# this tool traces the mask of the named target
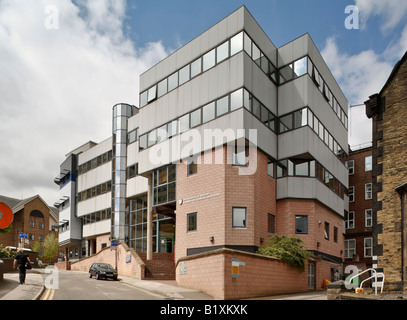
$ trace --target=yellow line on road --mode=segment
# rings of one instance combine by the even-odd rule
[[[52,300],[55,292],[55,289],[47,289],[46,293],[42,299],[40,300]]]

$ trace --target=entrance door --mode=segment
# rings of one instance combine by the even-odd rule
[[[315,290],[316,278],[316,269],[315,262],[309,262],[308,265],[308,289],[311,290]]]

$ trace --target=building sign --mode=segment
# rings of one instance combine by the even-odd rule
[[[213,194],[207,193],[203,194],[201,194],[183,199],[180,199],[179,202],[180,205],[189,203],[203,200],[212,199],[219,196],[221,194],[217,193]]]
[[[19,238],[22,239],[28,239],[28,235],[29,234],[20,232],[19,234]]]
[[[183,261],[179,263],[179,273],[180,275],[184,275],[187,274],[187,262],[185,261]]]
[[[238,278],[240,273],[240,266],[245,266],[245,262],[242,262],[238,259],[232,258],[232,278]]]

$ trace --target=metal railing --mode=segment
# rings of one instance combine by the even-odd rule
[[[362,288],[363,283],[366,282],[366,281],[374,278],[375,295],[377,295],[378,279],[379,276],[381,279],[381,290],[380,294],[384,293],[383,292],[384,283],[385,277],[384,273],[380,272],[378,272],[373,268],[369,268],[353,276],[348,280],[347,280],[350,284],[352,281],[352,280],[356,278],[369,271],[372,271],[373,275],[364,280],[359,284],[359,288]]]

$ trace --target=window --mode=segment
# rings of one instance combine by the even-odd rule
[[[196,76],[201,73],[202,69],[202,59],[200,58],[191,63],[191,78],[195,77]]]
[[[233,55],[239,52],[243,49],[243,32],[241,32],[235,36],[231,38],[231,45],[230,54]]]
[[[233,207],[232,210],[232,227],[235,228],[246,228],[247,223],[246,219],[247,213],[247,208],[243,207]]]
[[[35,227],[35,222],[34,221],[30,221],[29,224],[30,227],[33,228]]]
[[[216,62],[219,63],[224,60],[228,58],[229,52],[229,43],[228,41],[217,47],[217,53]]]
[[[295,218],[295,233],[298,234],[307,234],[308,232],[308,216],[304,215],[296,215]]]
[[[40,229],[44,229],[44,223],[43,222],[39,222],[39,227]]]
[[[365,200],[369,200],[372,199],[372,183],[367,183],[369,184],[365,184]]]
[[[352,211],[346,214],[345,224],[345,228],[348,229],[353,229],[354,227],[354,218],[355,220],[354,212]]]
[[[232,165],[237,166],[246,166],[246,149],[245,145],[241,145],[236,141],[234,148],[233,146],[232,159]]]
[[[203,71],[205,71],[211,68],[215,65],[215,49],[212,50],[203,56]]]
[[[350,186],[348,190],[349,202],[354,202],[354,187],[352,186]]]
[[[268,232],[271,233],[275,233],[275,215],[268,213]]]
[[[153,87],[148,90],[147,103],[149,103],[157,98],[157,87],[155,86]]]
[[[365,226],[368,227],[372,227],[373,224],[372,209],[366,209],[365,212]]]
[[[231,94],[231,111],[233,111],[243,106],[243,91],[244,90],[240,89]]]
[[[195,127],[201,124],[201,109],[199,109],[191,113],[191,128]]]
[[[356,253],[356,240],[352,239],[353,240],[345,240],[345,258],[353,258],[353,257]]]
[[[136,141],[137,141],[138,137],[138,129],[137,129],[135,130],[134,130],[130,132],[129,131],[128,138],[128,143],[130,144]]]
[[[181,133],[187,131],[189,128],[189,114],[187,114],[179,119],[179,133]]]
[[[270,159],[268,159],[267,173],[269,175],[267,176],[274,177],[274,162]]]
[[[372,169],[372,156],[367,156],[369,157],[365,157],[365,171],[371,171]]]
[[[354,160],[351,160],[346,162],[346,167],[347,167],[349,171],[349,175],[355,174],[354,173]]]
[[[328,240],[329,240],[330,235],[329,230],[329,223],[327,222],[325,222],[324,233],[324,238]]]
[[[216,101],[216,116],[218,117],[228,112],[229,98],[230,97],[226,96]]]
[[[165,79],[159,83],[158,84],[158,97],[160,97],[167,93],[167,82],[168,82],[167,78]]]
[[[280,123],[279,132],[282,133],[286,131],[291,130],[293,126],[292,121],[293,123],[293,119],[292,114],[291,114],[281,117],[279,123]]]
[[[215,117],[215,102],[213,102],[203,107],[202,118],[203,118],[202,122],[205,123],[214,119]]]
[[[179,71],[179,85],[181,85],[186,82],[189,81],[190,77],[190,65],[187,65]]]
[[[372,257],[373,247],[373,243],[372,238],[365,238],[364,241],[364,257]]]
[[[192,232],[197,231],[197,212],[193,213],[191,213],[187,215],[187,232]]]
[[[192,175],[197,173],[197,169],[198,169],[197,165],[197,161],[196,157],[192,157],[188,159],[188,163],[187,168],[188,172],[188,176]]]
[[[178,88],[178,72],[175,73],[168,78],[168,91],[170,91],[176,88],[177,86]]]
[[[283,83],[292,79],[293,79],[293,66],[294,65],[290,64],[280,70],[280,83]]]
[[[307,57],[304,57],[294,62],[294,73],[295,77],[298,77],[303,75],[307,73]]]

